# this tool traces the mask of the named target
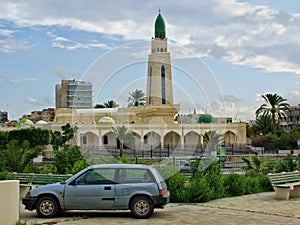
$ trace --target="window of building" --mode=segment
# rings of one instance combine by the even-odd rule
[[[149,104],[151,104],[152,89],[152,67],[150,67],[150,76],[149,80],[150,78],[149,85]]]
[[[106,135],[104,135],[103,140],[103,144],[106,145],[108,144],[108,136]]]
[[[83,145],[86,145],[87,143],[87,138],[84,134],[82,137],[82,141]]]
[[[161,70],[161,81],[162,97],[162,104],[166,104],[166,92],[165,88],[166,90],[165,83],[165,69],[164,65],[162,65]]]

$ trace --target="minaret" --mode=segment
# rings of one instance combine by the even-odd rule
[[[151,53],[148,58],[147,88],[146,93],[146,107],[133,107],[132,109],[136,114],[138,119],[137,123],[156,123],[161,125],[163,124],[174,124],[174,116],[178,114],[179,109],[179,105],[173,105],[173,93],[172,80],[171,65],[170,54],[168,51],[168,45],[166,35],[166,30],[165,23],[163,18],[159,12],[155,22],[154,29],[154,37],[151,42]]]
[[[148,69],[147,82],[146,105],[149,106],[161,106],[165,105],[168,106],[173,105],[173,95],[172,80],[171,65],[170,54],[168,51],[168,45],[166,35],[166,28],[165,23],[163,18],[159,12],[155,22],[154,29],[154,37],[151,42],[151,53],[148,58]]]

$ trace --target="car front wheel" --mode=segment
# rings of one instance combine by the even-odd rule
[[[135,218],[138,218],[143,219],[148,218],[152,215],[154,210],[154,206],[152,200],[147,197],[143,196],[138,196],[133,199],[130,205],[130,209],[132,214]]]
[[[39,199],[36,206],[36,210],[39,217],[50,218],[54,217],[58,214],[59,210],[59,207],[57,201],[53,198],[49,196],[47,196]]]

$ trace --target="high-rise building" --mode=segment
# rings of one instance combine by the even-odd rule
[[[283,117],[280,121],[280,126],[287,131],[291,131],[293,128],[299,124],[300,124],[300,104],[296,105],[298,106],[292,106],[290,107],[290,111],[287,111],[285,117]]]
[[[8,113],[5,111],[0,111],[0,123],[3,123],[8,122]]]
[[[62,80],[61,84],[57,84],[56,87],[56,109],[63,108],[92,108],[93,106],[93,87],[91,82],[80,81],[70,80]]]

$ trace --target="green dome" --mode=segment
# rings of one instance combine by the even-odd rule
[[[163,18],[160,13],[159,14],[156,19],[155,24],[155,38],[159,38],[164,39],[166,36],[166,32],[165,23]]]
[[[212,115],[208,114],[202,114],[199,118],[199,123],[213,123],[215,120]]]

